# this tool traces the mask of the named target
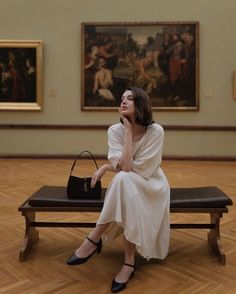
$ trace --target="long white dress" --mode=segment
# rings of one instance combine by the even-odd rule
[[[127,240],[135,244],[138,252],[146,259],[155,258],[163,259],[167,256],[169,247],[169,231],[170,233],[169,214],[170,190],[168,182],[160,166],[161,162],[164,133],[163,128],[158,124],[155,123],[148,126],[145,134],[140,141],[133,143],[133,160],[132,171],[128,172],[120,171],[115,175],[108,188],[105,197],[104,205],[99,218],[96,224],[103,224],[111,222],[103,236],[104,243],[113,240],[123,232]],[[108,158],[113,167],[116,168],[124,145],[123,136],[124,126],[120,123],[111,126],[108,130],[108,143],[109,147]]]

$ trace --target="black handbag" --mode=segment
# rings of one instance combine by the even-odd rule
[[[67,194],[68,198],[75,199],[99,199],[101,195],[101,189],[102,191],[101,185],[101,181],[97,181],[95,187],[91,189],[91,185],[92,177],[77,177],[72,175],[73,170],[77,161],[81,157],[83,153],[88,153],[93,160],[96,167],[98,170],[98,166],[96,161],[94,157],[91,152],[86,150],[87,151],[82,151],[76,158],[73,163],[68,181],[67,186]]]

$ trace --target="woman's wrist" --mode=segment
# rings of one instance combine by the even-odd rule
[[[114,167],[110,164],[104,164],[101,168],[104,173],[107,171],[113,171],[114,169]]]
[[[129,128],[125,128],[124,133],[126,135],[132,135],[132,130]]]

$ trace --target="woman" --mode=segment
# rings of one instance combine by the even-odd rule
[[[108,158],[111,164],[105,164],[96,171],[93,177],[92,186],[104,175],[106,171],[113,171],[117,173],[114,177],[107,191],[105,198],[104,205],[96,226],[82,244],[68,260],[67,263],[71,265],[84,263],[93,255],[100,252],[102,248],[102,235],[105,242],[115,239],[119,234],[123,233],[124,246],[124,262],[121,269],[112,282],[111,292],[115,293],[121,291],[126,287],[129,278],[133,277],[135,269],[135,248],[145,259],[156,258],[164,259],[168,253],[169,241],[169,187],[168,182],[163,172],[160,167],[164,133],[162,127],[154,122],[152,118],[151,104],[149,97],[142,89],[136,88],[129,88],[124,92],[119,110],[121,115],[121,123],[116,124],[111,126],[108,131],[108,141],[109,149]]]

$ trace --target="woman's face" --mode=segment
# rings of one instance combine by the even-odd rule
[[[133,95],[131,90],[126,90],[128,91],[125,91],[121,98],[121,102],[120,109],[121,114],[125,116],[126,117],[134,117],[135,113],[135,111],[134,100]]]

